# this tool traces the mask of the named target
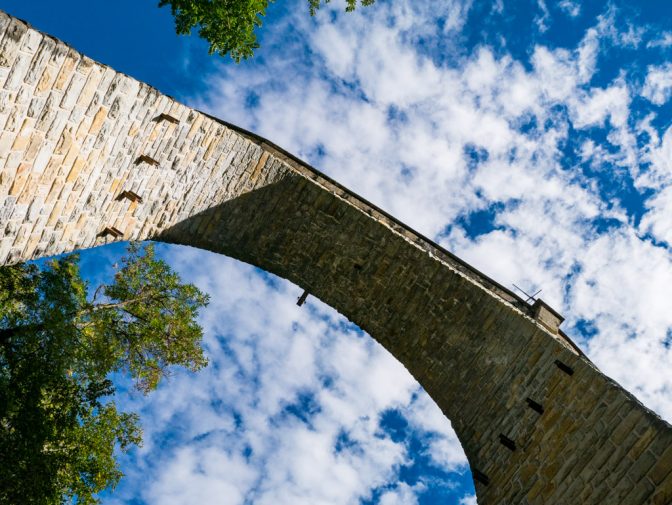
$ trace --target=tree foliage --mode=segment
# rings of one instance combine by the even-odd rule
[[[170,5],[172,13],[175,18],[176,32],[182,35],[189,35],[192,29],[198,27],[199,36],[206,40],[210,45],[209,54],[217,53],[223,56],[229,54],[237,62],[252,56],[254,49],[259,47],[254,31],[256,27],[262,24],[261,18],[265,15],[269,0],[160,0],[159,7]]]
[[[311,16],[315,14],[322,4],[330,3],[331,0],[309,0],[309,7]],[[357,0],[346,0],[346,12],[351,12],[355,10],[357,6]],[[373,4],[376,0],[360,0],[362,6],[369,6]]]
[[[115,445],[124,450],[142,442],[137,414],[118,411],[113,398],[114,387],[108,376],[113,372],[126,372],[132,376],[139,390],[147,394],[156,387],[171,365],[181,365],[195,371],[207,364],[201,346],[202,332],[196,321],[197,311],[209,301],[195,286],[181,283],[179,276],[164,262],[156,258],[153,247],[131,245],[128,254],[117,267],[113,283],[99,286],[90,297],[86,282],[80,276],[77,254],[51,261],[41,268],[32,263],[0,268],[0,455],[0,503],[57,504],[74,500],[79,504],[99,503],[94,494],[117,484],[122,475],[114,457]]]
[[[197,28],[199,36],[206,40],[210,45],[209,50],[210,54],[218,53],[222,56],[229,54],[236,62],[253,56],[254,50],[259,47],[255,32],[255,28],[262,26],[262,19],[265,15],[269,0],[159,0],[159,7],[170,5],[172,14],[175,18],[176,32],[181,35],[189,35],[193,29]],[[314,15],[321,5],[331,2],[329,0],[308,0],[310,14]],[[357,5],[357,0],[346,0],[346,12],[354,11]],[[365,6],[372,5],[375,0],[360,0],[361,5]]]

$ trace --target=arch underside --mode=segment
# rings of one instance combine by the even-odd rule
[[[339,311],[375,338],[406,366],[451,421],[472,467],[479,504],[605,504],[672,504],[672,428],[599,371],[565,337],[512,293],[312,168],[260,138],[184,106],[153,89],[85,57],[59,41],[35,31],[22,22],[0,13],[0,100],[0,265],[122,240],[153,239],[207,249],[245,261],[294,282]]]

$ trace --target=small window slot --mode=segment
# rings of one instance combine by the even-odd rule
[[[500,443],[507,448],[512,451],[516,451],[516,446],[515,442],[503,434],[500,434],[499,437]]]
[[[488,476],[482,472],[476,469],[473,469],[472,474],[475,480],[487,486],[490,482],[490,480]]]
[[[131,191],[125,191],[127,190],[123,191],[117,196],[116,200],[119,201],[126,199],[127,199],[134,202],[142,203],[142,197],[141,197],[137,194]]]
[[[173,116],[170,115],[166,113],[162,113],[154,119],[156,122],[165,121],[175,124],[179,124],[179,120]]]
[[[136,159],[135,164],[137,164],[146,163],[153,166],[158,166],[159,162],[149,156],[145,155],[141,155]]]
[[[565,373],[570,376],[574,374],[574,370],[569,366],[559,360],[555,360],[555,365],[561,370]]]
[[[122,236],[123,234],[121,231],[114,227],[105,227],[97,236],[105,238],[103,237],[111,236],[114,238],[118,238]]]
[[[544,411],[543,406],[535,401],[528,397],[526,400],[527,403],[530,408],[535,411],[539,414],[543,414]]]

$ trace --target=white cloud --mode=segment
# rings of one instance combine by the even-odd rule
[[[672,263],[669,252],[637,237],[633,231],[629,230],[602,236],[593,241],[585,251],[580,272],[572,286],[570,304],[574,309],[571,317],[593,321],[597,333],[588,343],[588,353],[601,367],[605,373],[617,380],[667,419],[672,419],[672,403],[669,396],[672,391],[672,376],[664,371],[668,365],[672,352],[662,344],[672,326],[672,314],[669,310],[669,287],[672,280]]]
[[[635,25],[631,22],[629,17],[625,16],[620,8],[614,2],[607,2],[606,11],[598,17],[597,29],[604,41],[618,47],[624,47],[634,49],[638,48],[650,27],[644,26],[639,26]],[[625,29],[619,28],[616,23],[619,17]]]
[[[574,0],[562,0],[558,3],[558,7],[571,17],[576,17],[580,15],[581,11],[581,5],[578,1]]]
[[[670,217],[672,214],[672,186],[668,186],[658,192],[655,196],[648,200],[647,205],[648,212],[644,216],[640,224],[640,229],[647,233],[651,234],[656,240],[672,245],[672,221]]]
[[[663,32],[659,37],[652,40],[647,43],[647,47],[650,48],[660,47],[665,48],[672,46],[672,32]]]
[[[468,465],[463,450],[457,437],[446,418],[434,401],[427,394],[420,394],[404,408],[404,415],[414,428],[433,435],[429,442],[428,453],[432,460],[445,469],[458,472],[466,471]]]
[[[629,114],[629,95],[627,87],[623,82],[618,82],[608,88],[604,89],[591,89],[583,95],[579,96],[575,104],[573,104],[572,118],[575,127],[582,128],[593,126],[603,126],[608,117],[614,127],[622,127],[626,124]]]
[[[547,31],[549,27],[550,14],[547,6],[545,0],[537,0],[537,6],[541,13],[541,14],[536,17],[534,21],[537,28],[539,32],[543,33]]]
[[[378,502],[381,505],[416,505],[418,502],[413,489],[406,484],[402,483],[394,489],[385,492],[381,496]]]
[[[461,499],[459,505],[477,505],[477,503],[476,496],[472,495],[471,495]]]
[[[193,503],[208,505],[237,505],[245,503],[244,491],[254,482],[257,472],[248,465],[240,455],[230,455],[216,447],[203,448],[199,450],[185,445],[177,450],[169,460],[163,461],[155,480],[150,483],[147,493],[152,503],[159,503],[169,505],[179,505]]]
[[[656,105],[662,105],[668,101],[672,95],[672,64],[668,63],[661,66],[649,66],[645,82],[641,92],[644,97]]]

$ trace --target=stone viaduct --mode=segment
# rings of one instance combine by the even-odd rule
[[[82,55],[64,43],[30,28],[27,24],[0,12],[0,266],[122,240],[156,240],[194,246],[234,257],[288,279],[341,312],[385,346],[412,373],[452,422],[469,460],[480,505],[550,504],[665,505],[672,504],[672,428],[611,380],[600,373],[558,328],[562,318],[540,300],[532,306],[446,251],[283,150],[254,135],[182,105],[154,89]]]

